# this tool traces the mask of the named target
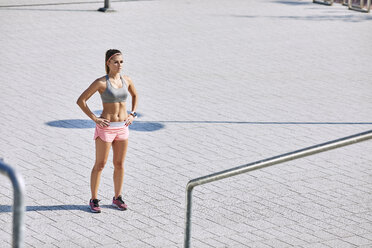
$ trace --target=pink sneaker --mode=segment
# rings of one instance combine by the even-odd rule
[[[120,194],[116,200],[114,196],[113,199],[112,206],[117,208],[118,209],[124,211],[122,210],[127,210],[127,206],[123,200],[122,201],[122,197]]]
[[[96,213],[101,213],[101,208],[99,206],[99,201],[101,200],[95,199],[90,199],[89,205],[90,207],[91,212]]]

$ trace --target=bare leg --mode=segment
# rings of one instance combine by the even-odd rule
[[[91,192],[92,198],[90,199],[97,199],[98,195],[98,188],[100,183],[100,179],[102,171],[107,161],[107,160],[111,145],[111,143],[102,141],[99,137],[95,140],[96,146],[96,161],[91,173],[91,181],[90,179],[91,185]]]
[[[124,163],[125,157],[127,150],[128,144],[128,140],[119,141],[117,140],[112,143],[113,151],[113,155],[114,171],[113,178],[114,184],[115,198],[117,198],[122,193],[122,189],[124,178]]]

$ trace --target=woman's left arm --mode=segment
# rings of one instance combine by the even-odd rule
[[[126,81],[128,84],[128,90],[131,96],[132,100],[131,112],[135,112],[137,107],[138,98],[137,96],[137,92],[134,85],[132,81],[129,77],[125,76]],[[135,117],[135,114],[130,114],[127,119],[126,122],[126,126],[127,126],[131,125]]]
[[[137,107],[138,98],[137,96],[137,92],[135,87],[132,81],[129,77],[126,77],[128,84],[128,90],[131,96],[132,100],[132,107],[131,105],[132,112],[135,112]]]

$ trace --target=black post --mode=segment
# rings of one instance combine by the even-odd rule
[[[105,12],[115,12],[113,11],[115,10],[111,9],[110,4],[110,0],[105,0],[104,3],[104,7],[99,9],[98,10],[98,11]]]

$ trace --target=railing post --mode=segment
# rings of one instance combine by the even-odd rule
[[[185,227],[184,246],[186,248],[190,248],[191,231],[191,227],[192,219],[191,221],[192,211],[192,194],[193,188],[194,186],[189,183],[186,188],[186,216]]]
[[[0,173],[5,175],[11,180],[13,187],[14,200],[13,203],[13,232],[12,245],[14,248],[18,248],[23,247],[24,221],[24,214],[25,210],[24,199],[24,190],[25,188],[23,179],[20,174],[19,174],[12,168],[4,163],[0,157]]]
[[[104,6],[103,8],[99,8],[98,11],[105,12],[114,12],[114,11],[110,6],[110,0],[105,0],[104,2]]]

